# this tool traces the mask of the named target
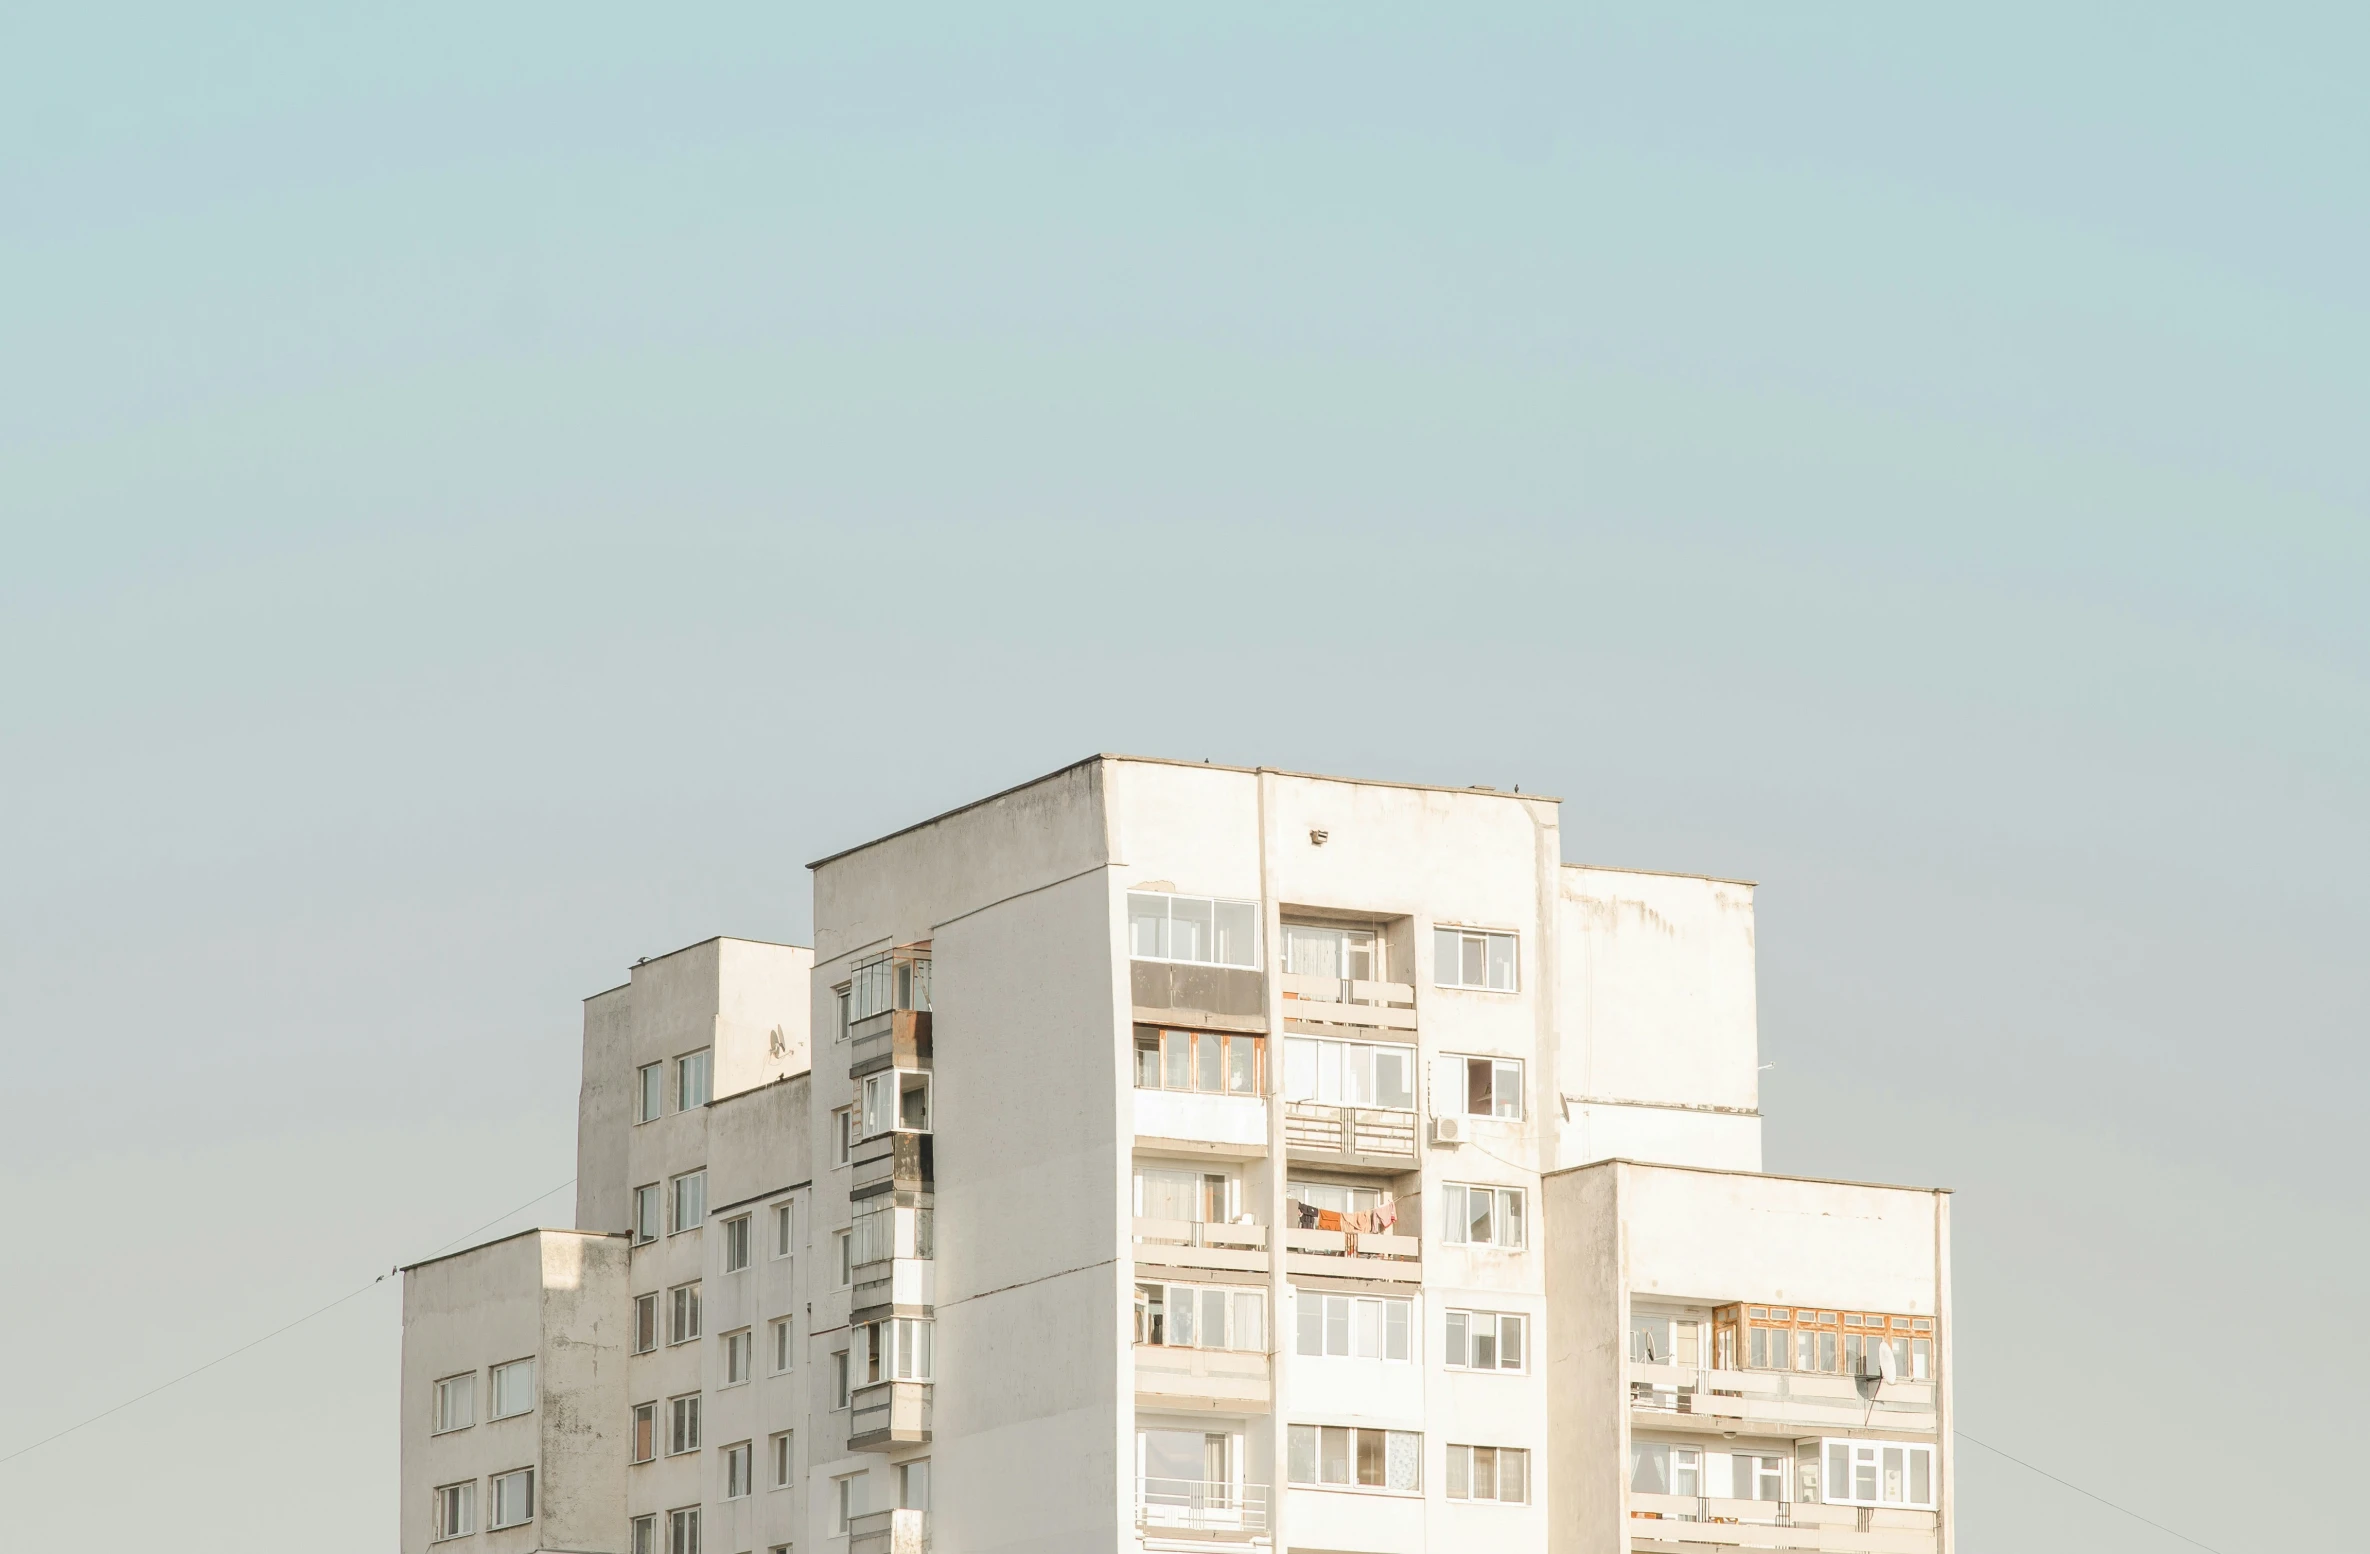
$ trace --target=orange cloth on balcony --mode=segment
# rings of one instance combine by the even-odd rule
[[[1318,1210],[1317,1228],[1321,1230],[1338,1231],[1344,1229],[1343,1216],[1338,1211]]]

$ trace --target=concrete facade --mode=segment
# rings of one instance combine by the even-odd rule
[[[1828,1439],[1857,1439],[1828,1394],[1891,1395],[1867,1440],[1946,1447],[1947,1213],[1938,1195],[1761,1177],[1752,886],[1738,882],[1566,864],[1555,799],[1101,756],[813,865],[814,951],[719,939],[637,966],[628,985],[587,1000],[575,1239],[614,1262],[614,1320],[534,1339],[604,1356],[599,1386],[544,1405],[619,1418],[611,1486],[564,1508],[557,1455],[539,1544],[505,1531],[462,1535],[506,1547],[706,1554],[1258,1549],[1371,1554],[1473,1549],[1664,1550],[1684,1517],[1689,1546],[1778,1547],[1806,1520],[1822,1549],[1949,1549],[1948,1451],[1894,1462],[1920,1503],[1812,1507]],[[427,1548],[439,1473],[503,1471],[430,1430],[435,1377],[520,1349],[539,1266],[500,1244],[415,1270],[406,1312],[405,1554]],[[1844,1377],[1810,1325],[1810,1371],[1711,1363],[1718,1334],[1770,1329],[1770,1302],[1922,1321],[1924,1380]],[[636,1462],[634,1408],[653,1405],[663,1434],[686,1402],[699,1410],[698,1443]],[[1747,1445],[1704,1470],[1687,1441],[1732,1414]],[[1639,1482],[1733,1489],[1735,1464],[1782,1501],[1638,1490]],[[710,1090],[684,1106],[679,1065],[706,1051]],[[1694,1365],[1629,1357],[1668,1328]],[[681,1290],[698,1289],[698,1334],[675,1333]],[[684,1181],[698,1175],[697,1223],[679,1223]],[[634,1302],[649,1296],[664,1332],[638,1331]]]

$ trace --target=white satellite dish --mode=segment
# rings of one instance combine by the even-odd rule
[[[1881,1343],[1876,1346],[1877,1371],[1882,1380],[1888,1384],[1899,1380],[1898,1367],[1894,1351],[1889,1343]]]

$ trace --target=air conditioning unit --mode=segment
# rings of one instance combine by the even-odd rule
[[[1436,1115],[1432,1120],[1432,1142],[1436,1145],[1461,1145],[1469,1140],[1469,1123],[1465,1117],[1453,1115]]]

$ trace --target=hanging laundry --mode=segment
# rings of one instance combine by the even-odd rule
[[[1373,1215],[1375,1232],[1388,1234],[1396,1224],[1396,1207],[1394,1201],[1385,1201]]]
[[[1343,1217],[1339,1212],[1330,1210],[1318,1210],[1317,1215],[1316,1228],[1328,1231],[1337,1231],[1343,1229]]]

